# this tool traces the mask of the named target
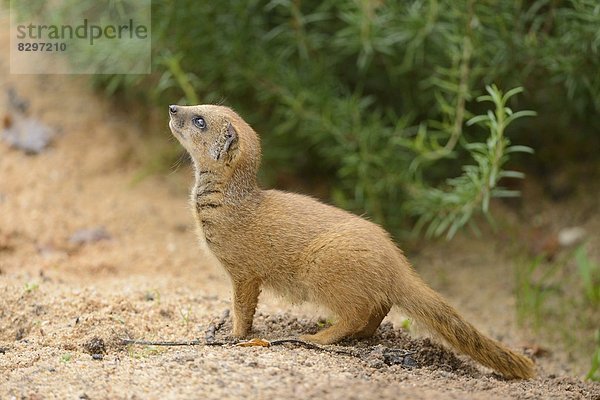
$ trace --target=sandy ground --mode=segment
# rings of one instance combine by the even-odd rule
[[[317,350],[294,345],[264,347],[204,346],[168,347],[119,344],[120,338],[155,340],[204,339],[207,328],[229,308],[230,287],[226,275],[196,246],[186,193],[192,177],[188,166],[178,172],[134,181],[140,167],[131,158],[131,148],[145,138],[133,121],[91,92],[84,79],[61,76],[17,76],[8,74],[8,37],[4,33],[0,38],[0,97],[12,89],[30,103],[30,114],[58,132],[52,147],[41,154],[31,157],[0,142],[0,399],[31,399],[64,398],[97,399],[240,398],[340,398],[488,399],[513,398],[600,399],[600,385],[579,380],[581,373],[560,349],[536,360],[539,376],[532,381],[507,381],[434,343],[401,330],[402,316],[393,311],[373,339]],[[488,235],[478,239],[461,236],[451,243],[427,244],[413,260],[425,278],[468,318],[488,334],[521,351],[539,344],[533,335],[518,329],[515,319],[511,262],[496,239]],[[270,295],[262,296],[255,325],[255,336],[270,339],[290,337],[323,326],[326,316],[309,306],[291,306]],[[104,228],[104,240],[76,243],[72,235],[79,230]],[[229,320],[216,333],[217,340],[228,341]],[[410,357],[399,358],[391,349],[412,350]],[[1,115],[12,112],[4,104]],[[6,15],[0,14],[1,23],[6,24]]]

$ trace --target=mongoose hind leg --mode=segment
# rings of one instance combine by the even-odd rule
[[[390,306],[383,306],[373,311],[369,318],[367,325],[358,332],[353,335],[354,338],[359,339],[364,339],[372,337],[376,330],[380,325],[382,321],[386,316],[389,312],[391,308]]]
[[[253,319],[257,304],[260,291],[260,283],[253,280],[243,281],[233,279],[233,336],[240,338],[245,337],[250,331],[252,327]]]
[[[315,334],[299,336],[301,339],[307,341],[324,345],[336,343],[345,338],[353,336],[364,326],[364,321],[341,320],[333,325],[320,331]]]
[[[348,306],[348,308],[340,309],[337,313],[340,317],[339,321],[330,327],[324,329],[312,335],[302,335],[301,339],[321,344],[332,344],[338,342],[343,339],[352,337],[357,338],[371,337],[389,310],[389,307],[377,307],[376,312],[372,307],[364,306],[365,307]]]

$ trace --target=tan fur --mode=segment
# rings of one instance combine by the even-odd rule
[[[455,348],[509,378],[529,378],[535,375],[532,361],[480,333],[420,279],[404,256],[381,227],[364,219],[306,196],[273,190],[260,190],[255,179],[261,158],[259,137],[245,121],[229,108],[211,105],[195,106],[172,106],[170,126],[174,134],[191,155],[195,168],[196,182],[191,195],[200,238],[206,242],[230,276],[233,286],[233,336],[243,337],[249,334],[261,287],[269,288],[296,302],[307,301],[325,306],[338,316],[334,325],[304,339],[323,344],[331,344],[348,337],[370,337],[393,305],[398,306],[415,319],[430,328]],[[202,116],[207,126],[202,130],[192,123],[192,118]]]

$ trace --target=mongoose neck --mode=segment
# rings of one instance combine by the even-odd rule
[[[260,196],[261,190],[257,183],[255,174],[244,173],[244,171],[236,171],[230,176],[224,176],[216,171],[197,167],[195,170],[195,183],[193,191],[196,198],[196,203],[206,203],[215,205],[234,204],[240,204],[246,201],[251,201]]]

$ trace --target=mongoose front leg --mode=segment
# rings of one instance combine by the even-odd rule
[[[252,327],[253,318],[258,301],[258,299],[260,292],[260,285],[259,281],[249,280],[244,281],[240,280],[233,280],[233,336],[240,338],[245,337],[250,331]]]

